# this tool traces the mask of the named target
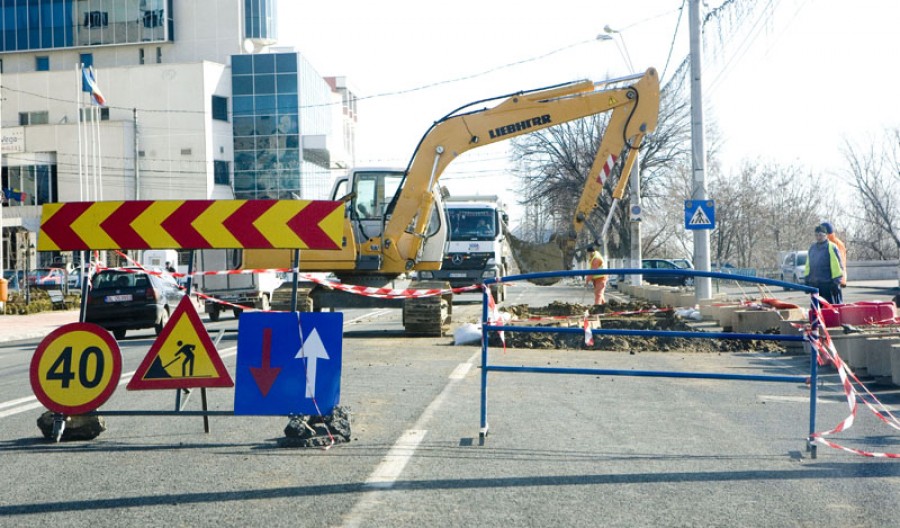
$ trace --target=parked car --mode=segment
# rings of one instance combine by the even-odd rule
[[[693,277],[684,275],[670,275],[643,275],[643,280],[649,283],[653,284],[675,286],[687,286],[693,284]],[[673,270],[686,269],[677,265],[674,261],[667,259],[642,259],[642,269],[662,269]]]
[[[62,268],[37,268],[28,272],[27,277],[29,287],[46,288],[62,288],[67,282],[67,276],[66,271]]]
[[[85,265],[83,272],[79,273],[79,270],[77,266],[72,269],[68,272],[67,281],[70,289],[80,289],[82,285],[82,278],[85,277],[91,268],[95,273],[97,269],[101,269],[105,267],[102,263],[98,264],[92,262],[92,263]]]
[[[799,284],[803,282],[804,272],[808,254],[808,251],[792,251],[785,254],[782,258],[780,280],[787,282],[791,282]]]
[[[154,328],[157,334],[161,333],[171,314],[184,296],[184,291],[180,289],[171,276],[157,276],[147,273],[139,268],[105,269],[93,276],[86,309],[86,322],[95,323],[112,332],[116,339],[124,339],[127,330],[133,329]]]
[[[670,259],[676,266],[682,269],[695,269],[691,261],[687,259]]]

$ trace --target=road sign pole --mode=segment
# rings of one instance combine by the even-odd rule
[[[702,53],[700,9],[700,0],[689,0],[689,18],[691,73],[691,108],[692,166],[693,182],[692,199],[702,201],[707,199],[705,180],[705,158],[704,131],[702,101],[701,63]],[[709,231],[705,229],[694,230],[694,267],[700,271],[710,271]],[[707,277],[695,277],[696,300],[707,299],[711,297],[711,279]]]
[[[298,283],[299,275],[300,253],[300,249],[295,249],[292,261],[293,262],[292,277],[292,294],[291,298],[290,311],[295,312],[297,311],[297,305]]]

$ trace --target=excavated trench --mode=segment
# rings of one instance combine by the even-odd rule
[[[591,306],[557,301],[542,307],[531,307],[525,304],[499,308],[511,314],[514,325],[529,326],[583,327],[583,318],[586,311],[600,324],[594,328],[615,329],[700,332],[689,325],[671,309],[660,310],[651,304],[633,302],[627,303],[612,301],[602,306]],[[506,347],[537,349],[583,349],[617,351],[626,351],[633,353],[654,351],[711,353],[748,351],[774,353],[783,353],[785,349],[779,342],[763,340],[695,339],[675,337],[595,335],[593,346],[585,345],[583,333],[573,334],[526,332],[505,332]],[[492,332],[489,338],[489,346],[503,346],[497,333]]]

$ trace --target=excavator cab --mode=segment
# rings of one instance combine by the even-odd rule
[[[384,234],[385,225],[390,219],[395,196],[400,192],[404,178],[404,171],[400,169],[356,169],[335,182],[332,192],[332,200],[350,199],[346,209],[352,231],[360,249],[357,259],[357,269],[380,269],[382,264],[381,241]],[[429,220],[424,236],[424,242],[420,248],[416,258],[407,271],[423,269],[438,269],[442,260],[444,247],[448,234],[448,225],[443,217],[442,194],[435,189],[432,195],[433,204],[429,212]]]

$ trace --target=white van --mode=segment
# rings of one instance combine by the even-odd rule
[[[804,251],[791,251],[784,254],[781,263],[781,274],[780,278],[782,281],[802,284],[804,275],[808,252]]]

